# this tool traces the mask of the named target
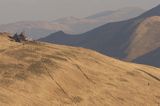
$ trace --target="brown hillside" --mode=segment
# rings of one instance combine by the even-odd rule
[[[154,16],[149,18],[148,18],[141,23],[137,28],[132,39],[130,44],[128,48],[127,55],[128,53],[127,59],[129,60],[133,60],[150,52],[154,50],[155,50],[160,47],[160,29],[159,31],[160,25],[160,17],[158,16]]]
[[[29,42],[23,43],[16,43],[6,36],[0,36],[0,106],[58,106],[62,105],[87,106],[142,106],[155,106],[160,104],[160,69],[148,66],[138,65],[120,61],[100,54],[96,52],[87,49],[64,46],[55,45],[44,43]]]

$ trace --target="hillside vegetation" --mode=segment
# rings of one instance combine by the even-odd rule
[[[36,42],[26,42],[20,43],[16,42],[8,37],[8,34],[1,34],[0,39],[0,105],[3,106],[57,106],[63,105],[86,106],[148,106],[155,106],[160,104],[160,69],[148,66],[135,64],[124,62],[105,56],[93,51],[81,48],[77,48],[66,46],[58,45]]]

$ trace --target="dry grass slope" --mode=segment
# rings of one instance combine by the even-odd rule
[[[58,106],[62,105],[85,106],[139,106],[155,106],[160,104],[160,69],[152,67],[128,63],[119,61],[92,51],[86,49],[55,45],[45,43],[27,42],[23,44],[12,41],[6,36],[0,36],[0,106]]]

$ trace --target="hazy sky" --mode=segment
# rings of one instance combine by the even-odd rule
[[[120,8],[133,6],[140,7],[146,9],[148,9],[160,4],[160,0],[0,0],[0,24],[5,23],[13,22],[17,21],[28,20],[53,20],[57,18],[71,16],[79,17],[83,17],[102,11],[107,10],[111,10]]]

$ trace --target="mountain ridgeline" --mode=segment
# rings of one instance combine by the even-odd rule
[[[159,51],[160,47],[160,29],[159,31],[160,23],[160,5],[158,5],[158,6],[148,11],[137,17],[124,21],[109,23],[104,25],[85,33],[77,35],[70,35],[65,33],[61,31],[56,33],[54,33],[44,38],[41,38],[40,41],[42,41],[59,44],[75,46],[87,48],[98,51],[99,52],[110,56],[128,61],[133,61],[138,63],[147,64],[155,66],[160,67],[159,62],[160,64],[160,58],[158,55],[154,55],[155,52]],[[157,58],[153,64],[152,62],[153,58]]]
[[[51,21],[24,21],[0,25],[0,31],[3,32],[8,32],[13,33],[20,32],[23,30],[33,39],[39,39],[39,38],[48,36],[50,34],[61,30],[65,32],[65,33],[76,34],[83,33],[97,27],[107,23],[109,22],[113,22],[118,21],[129,19],[137,16],[143,13],[144,11],[143,9],[135,7],[127,7],[129,8],[124,8],[117,10],[112,11],[108,11],[100,12],[90,16],[82,18],[73,17],[67,17],[58,19]]]

